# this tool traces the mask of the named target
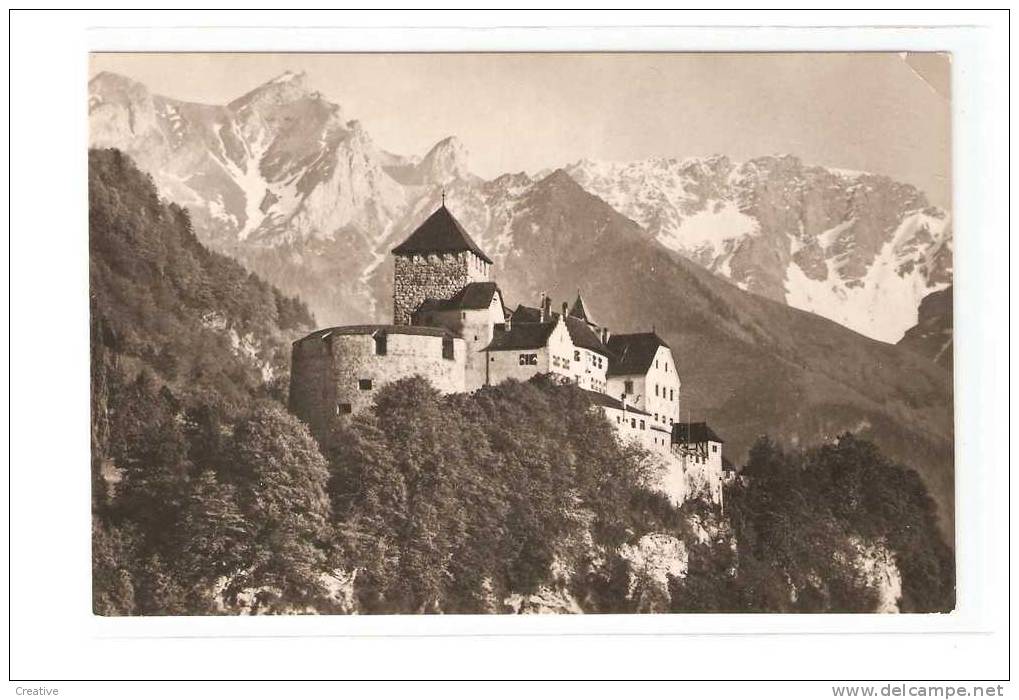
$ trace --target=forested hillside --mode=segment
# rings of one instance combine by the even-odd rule
[[[159,201],[150,180],[117,151],[90,152],[90,261],[92,320],[93,607],[102,615],[286,613],[793,611],[944,610],[953,607],[954,583],[951,551],[939,538],[934,505],[917,473],[889,461],[871,444],[851,437],[804,452],[786,452],[766,439],[751,449],[745,478],[725,491],[726,512],[696,501],[677,508],[651,487],[659,467],[648,453],[618,443],[603,415],[580,390],[541,379],[484,388],[470,395],[441,395],[421,378],[399,381],[378,391],[375,409],[354,417],[335,453],[323,455],[306,428],[282,406],[289,342],[314,324],[306,309],[230,261],[201,247],[191,231],[186,210]]]
[[[96,347],[134,370],[149,369],[178,391],[190,394],[208,393],[234,407],[256,394],[276,392],[288,382],[290,340],[313,327],[314,320],[301,301],[285,296],[231,259],[208,250],[195,237],[187,210],[159,200],[152,180],[121,153],[113,149],[89,151],[90,290],[92,325]]]

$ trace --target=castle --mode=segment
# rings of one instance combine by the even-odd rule
[[[574,303],[554,311],[551,299],[544,293],[537,308],[520,305],[510,312],[497,284],[489,278],[493,263],[443,204],[394,250],[393,324],[344,326],[318,330],[293,343],[290,394],[290,410],[305,422],[321,445],[330,447],[337,422],[372,405],[374,392],[388,382],[420,374],[443,393],[468,392],[509,379],[526,380],[540,373],[579,386],[606,416],[621,440],[635,440],[665,464],[661,487],[676,504],[698,494],[720,503],[722,482],[733,470],[722,454],[723,441],[705,423],[680,422],[681,381],[671,347],[653,332],[613,334],[595,321],[579,292]]]

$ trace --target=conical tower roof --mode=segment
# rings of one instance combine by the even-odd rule
[[[589,315],[579,290],[575,301],[569,313],[570,316],[581,319],[592,325],[598,325],[596,321]]]
[[[437,253],[449,253],[470,251],[491,265],[492,261],[471,238],[443,203],[439,208],[404,241],[391,251],[395,255],[423,255]]]

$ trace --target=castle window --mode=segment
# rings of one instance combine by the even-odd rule
[[[521,366],[526,365],[537,365],[537,355],[534,353],[523,353],[519,355],[519,363]]]
[[[579,350],[575,350],[574,353],[574,361],[578,361],[578,363],[581,359],[581,354]]]
[[[624,380],[624,394],[633,394],[633,380]]]
[[[373,388],[373,384],[372,379],[368,378],[369,379],[359,379],[359,389],[363,391],[370,390]]]
[[[657,384],[655,384],[655,396],[658,397],[659,395],[659,385]]]
[[[642,420],[640,422],[640,429],[643,430],[645,429],[645,422],[646,421]]]
[[[387,355],[387,334],[380,332],[373,335],[376,355]]]
[[[659,419],[659,414],[657,413],[654,414],[655,420],[657,423]]]
[[[674,390],[670,389],[669,392],[669,397],[670,401],[674,399]]]
[[[454,359],[454,343],[452,337],[442,337],[442,357],[445,359]]]
[[[656,370],[658,367],[659,369],[659,362],[656,358],[655,363]]]
[[[631,428],[636,428],[636,419],[631,419]]]
[[[717,453],[718,451],[718,446],[716,445],[712,445],[712,451],[713,453]]]
[[[336,415],[344,415],[352,413],[352,407],[350,403],[338,403],[336,406]]]

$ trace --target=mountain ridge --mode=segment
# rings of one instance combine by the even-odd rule
[[[592,312],[615,332],[657,329],[675,349],[684,381],[684,399],[694,415],[720,427],[737,462],[759,434],[770,433],[797,445],[826,442],[847,431],[860,432],[923,475],[949,527],[953,516],[951,383],[943,369],[914,353],[863,336],[829,320],[746,291],[661,242],[658,235],[576,181],[566,168],[552,169],[539,178],[520,172],[485,181],[463,168],[466,150],[446,139],[426,168],[419,167],[425,158],[402,157],[379,150],[359,123],[326,114],[316,97],[306,97],[261,121],[250,115],[248,129],[266,149],[257,159],[246,141],[236,148],[229,136],[243,131],[227,112],[174,107],[189,124],[175,128],[188,143],[212,145],[179,153],[164,147],[175,123],[169,110],[153,111],[135,94],[104,97],[98,88],[93,133],[108,139],[116,134],[110,125],[131,128],[118,134],[152,163],[146,167],[169,198],[177,185],[172,169],[195,165],[183,204],[189,208],[200,190],[259,194],[260,223],[242,239],[236,201],[213,197],[196,202],[195,227],[213,247],[238,259],[257,274],[308,301],[321,325],[379,321],[391,316],[392,267],[387,254],[443,201],[495,263],[492,272],[510,303],[534,303],[542,291],[567,300],[581,287]],[[269,134],[308,109],[313,114],[311,138],[267,142]],[[225,158],[237,168],[259,164],[259,179],[231,191]],[[691,166],[698,172],[729,172],[722,160]],[[799,177],[796,163],[780,161],[790,179]],[[760,192],[781,202],[793,195],[784,190],[774,193]],[[263,172],[261,166],[272,145],[277,156]],[[220,228],[200,229],[212,217]],[[712,196],[710,176],[703,192]],[[829,223],[819,213],[816,227]],[[748,199],[739,206],[762,206]]]
[[[461,184],[471,226],[487,230],[493,218],[505,217],[522,179],[531,185],[557,169],[504,175],[485,181],[470,172],[468,151],[454,135],[438,141],[421,156],[402,156],[379,149],[363,126],[310,87],[305,74],[286,72],[223,106],[200,105],[151,94],[144,85],[123,76],[103,72],[89,82],[93,145],[117,147],[134,157],[170,198],[190,208],[202,240],[251,266],[292,293],[302,293],[321,320],[331,322],[371,320],[357,309],[368,309],[374,319],[385,306],[385,297],[366,298],[355,288],[338,289],[330,274],[368,280],[394,238],[407,235],[442,188]],[[666,246],[742,288],[824,316],[891,344],[917,322],[920,300],[951,283],[952,237],[950,214],[930,204],[918,189],[880,175],[805,164],[792,155],[764,156],[737,163],[720,154],[701,158],[656,157],[630,162],[576,161],[558,168],[638,224]],[[286,279],[282,258],[315,259],[309,267],[322,272],[322,293]],[[337,239],[345,238],[354,252],[350,261],[325,260],[338,254]],[[483,200],[495,200],[496,213]]]

